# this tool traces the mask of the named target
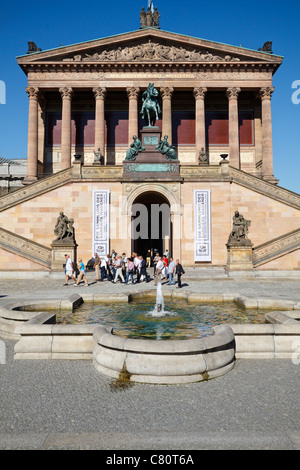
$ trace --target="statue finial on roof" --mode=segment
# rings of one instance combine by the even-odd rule
[[[159,21],[160,15],[158,11],[157,7],[154,8],[152,0],[148,0],[148,7],[146,12],[144,7],[143,7],[140,13],[140,29],[148,28],[151,27],[155,28],[160,29],[159,25]]]

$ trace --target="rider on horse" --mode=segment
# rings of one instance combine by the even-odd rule
[[[161,111],[159,101],[158,102],[159,93],[155,87],[154,88],[154,83],[149,83],[147,90],[143,94],[142,99],[143,103],[142,108],[140,113],[145,121],[149,127],[154,127],[156,122],[159,118],[159,114],[161,114]]]

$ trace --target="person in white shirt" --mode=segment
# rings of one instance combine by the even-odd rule
[[[107,268],[107,258],[102,256],[100,258],[100,262],[101,278],[100,282],[104,282],[103,281],[105,277],[110,281],[111,280],[108,269]]]
[[[121,257],[117,256],[115,257],[114,266],[116,270],[114,279],[114,283],[116,283],[119,276],[121,278],[121,282],[124,282],[125,284],[125,280],[122,272]]]
[[[69,255],[67,254],[65,254],[66,263],[65,270],[66,277],[65,284],[63,285],[68,286],[68,282],[69,278],[72,278],[76,284],[76,279],[74,276],[74,270],[73,263]]]
[[[157,285],[157,283],[161,283],[161,279],[162,271],[164,268],[164,264],[160,256],[156,265],[155,276],[155,285]]]
[[[170,262],[168,267],[169,279],[168,285],[175,285],[174,272],[175,274],[175,263],[173,259],[174,258],[170,258]]]

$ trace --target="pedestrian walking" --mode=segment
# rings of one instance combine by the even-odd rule
[[[100,282],[103,282],[105,277],[106,278],[107,278],[109,282],[111,279],[107,264],[107,259],[103,256],[101,256],[100,259],[101,263],[100,266],[101,274],[101,278]]]
[[[155,286],[159,283],[161,283],[162,269],[163,271],[164,265],[164,264],[160,256],[159,258],[158,256],[158,260],[156,265],[155,276]]]
[[[77,281],[74,285],[74,286],[78,286],[81,280],[83,279],[85,283],[85,287],[89,286],[88,285],[88,282],[86,278],[86,275],[84,263],[83,263],[81,258],[78,259],[79,263],[79,275]]]
[[[170,261],[168,268],[169,280],[168,284],[171,285],[175,285],[175,281],[174,277],[175,271],[175,263],[172,257],[171,256]]]
[[[146,260],[146,267],[149,268],[151,267],[151,250],[149,250],[147,251]]]
[[[134,276],[133,278],[134,270],[134,261],[133,263],[132,258],[128,258],[127,269],[126,284],[128,284],[129,276],[131,279],[133,285],[134,283]]]
[[[181,282],[181,276],[186,273],[185,272],[182,266],[179,261],[179,259],[177,259],[176,262],[176,267],[175,274],[177,274],[177,280],[178,284],[177,288],[181,288],[182,287]]]
[[[114,263],[115,271],[114,283],[116,283],[119,277],[121,278],[121,282],[124,282],[125,284],[125,280],[124,277],[122,273],[121,258],[122,257],[116,256],[115,259]]]
[[[69,286],[68,285],[69,278],[73,279],[76,284],[76,279],[74,276],[74,267],[73,262],[69,255],[67,254],[65,254],[66,263],[65,270],[66,279],[65,280],[65,286]]]
[[[93,266],[95,270],[96,276],[96,281],[100,281],[100,259],[97,253],[95,253],[94,258],[94,266]]]

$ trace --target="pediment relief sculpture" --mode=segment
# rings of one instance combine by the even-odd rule
[[[181,46],[179,47],[172,45],[162,44],[149,40],[148,42],[124,47],[102,49],[98,51],[89,53],[77,54],[70,58],[64,58],[63,61],[88,62],[97,62],[140,61],[162,61],[203,62],[215,62],[219,61],[232,62],[239,62],[240,58],[232,56],[228,54],[218,55],[203,49],[189,49]]]

